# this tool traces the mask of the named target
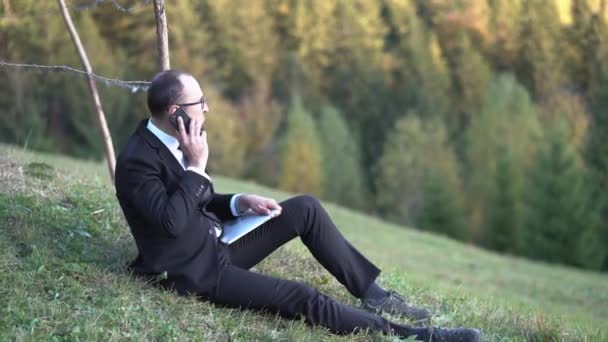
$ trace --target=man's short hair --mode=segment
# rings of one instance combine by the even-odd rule
[[[156,74],[152,80],[147,93],[147,102],[149,110],[153,117],[161,117],[165,114],[169,107],[177,102],[181,96],[183,91],[183,85],[179,76],[190,75],[182,71],[172,69],[174,70],[166,70]]]

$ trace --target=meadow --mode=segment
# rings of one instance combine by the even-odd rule
[[[28,151],[0,144],[0,340],[104,340],[306,341],[392,341],[393,337],[367,333],[343,337],[331,335],[324,328],[312,328],[299,321],[288,321],[269,314],[218,308],[193,298],[184,298],[155,288],[131,277],[125,266],[136,255],[136,249],[115,197],[105,164]],[[446,327],[467,326],[482,329],[485,341],[608,341],[608,275],[526,260],[522,258],[497,254],[438,235],[385,222],[379,219],[324,202],[325,207],[346,237],[384,271],[378,280],[383,286],[397,290],[414,303],[430,308],[435,314],[432,324]],[[255,268],[259,272],[307,282],[343,302],[355,305],[360,304],[313,259],[299,240],[293,240]],[[216,190],[223,193],[248,192],[284,199],[294,195],[260,186],[250,182],[214,176]]]

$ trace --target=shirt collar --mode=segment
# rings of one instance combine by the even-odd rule
[[[147,129],[153,133],[167,148],[171,151],[177,150],[179,146],[179,141],[174,137],[166,133],[161,130],[156,126],[153,124],[151,119],[150,118],[147,125]]]

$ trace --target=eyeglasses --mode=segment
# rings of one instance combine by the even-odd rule
[[[181,107],[188,106],[196,105],[200,104],[202,109],[204,109],[206,101],[205,100],[202,96],[200,100],[195,102],[187,103],[176,104],[176,105]]]

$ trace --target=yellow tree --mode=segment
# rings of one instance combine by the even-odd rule
[[[515,63],[517,56],[517,16],[519,12],[520,0],[498,0],[498,1],[488,1],[489,11],[488,30],[489,34],[486,48],[486,52],[490,55],[494,65],[502,69],[511,69]]]
[[[205,55],[213,64],[213,73],[225,86],[224,92],[233,98],[237,98],[252,87],[258,82],[269,82],[277,64],[277,46],[278,42],[271,18],[271,14],[265,1],[226,0],[213,1],[205,1],[198,7],[201,11],[203,20],[202,25],[211,38],[205,47],[206,51]]]
[[[536,100],[543,101],[558,91],[563,79],[563,54],[560,50],[558,44],[561,32],[559,17],[556,5],[553,1],[523,1],[520,11],[518,26],[518,52],[520,56],[517,67],[518,77],[531,92]]]
[[[237,177],[241,176],[244,168],[246,144],[242,139],[244,127],[239,122],[238,110],[229,102],[224,99],[219,91],[213,86],[207,84],[203,86],[206,98],[209,104],[210,112],[206,117],[205,126],[208,133],[208,141],[210,146],[209,161],[209,168],[211,172],[218,173],[226,176]]]
[[[200,13],[197,9],[197,5],[198,1],[190,0],[182,0],[175,2],[170,2],[166,1],[169,30],[169,46],[171,57],[171,67],[184,70],[198,77],[204,76],[209,68],[209,61],[204,57],[211,38],[207,30],[201,29],[193,29],[201,26],[202,20]]]
[[[293,33],[296,42],[295,51],[295,58],[289,71],[291,75],[290,86],[301,93],[307,91],[316,97],[322,97],[322,90],[325,76],[323,71],[329,67],[338,45],[343,42],[336,41],[336,20],[335,16],[337,1],[315,0],[308,1],[297,1],[292,15]]]
[[[449,102],[450,80],[446,62],[435,34],[425,26],[424,22],[418,17],[414,3],[408,0],[394,0],[386,2],[389,22],[392,29],[387,47],[389,51],[385,64],[391,76],[391,83],[406,83],[408,91],[415,93],[416,101],[416,106],[421,115],[442,115],[448,110]]]
[[[322,194],[322,154],[318,136],[314,122],[309,112],[305,110],[299,98],[295,98],[288,114],[286,131],[283,140],[281,155],[281,171],[279,181],[279,188],[294,192],[307,193],[319,196]]]

